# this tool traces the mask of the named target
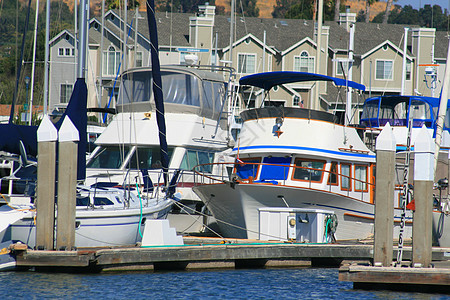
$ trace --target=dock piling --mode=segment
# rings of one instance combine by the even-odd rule
[[[74,249],[75,245],[76,199],[77,165],[77,152],[79,137],[79,132],[73,124],[69,117],[66,116],[59,131],[58,139],[59,143],[58,176],[57,215],[56,248],[59,250],[70,250]]]
[[[36,210],[39,212],[36,217],[36,249],[43,250],[53,250],[54,246],[54,242],[55,200],[55,181],[56,149],[57,131],[47,115],[44,117],[37,131],[38,149],[37,184],[37,191]]]
[[[391,266],[393,255],[393,240],[394,212],[393,208],[394,190],[395,157],[396,141],[388,122],[385,127],[378,137],[376,143],[376,161],[377,165],[376,172],[375,210],[374,247],[374,264],[386,267]]]
[[[415,209],[413,221],[413,256],[412,265],[418,267],[429,267],[431,263],[432,245],[432,216],[433,202],[430,198],[432,194],[434,173],[434,144],[432,139],[426,128],[422,127],[416,139],[415,145],[414,176],[414,193]]]

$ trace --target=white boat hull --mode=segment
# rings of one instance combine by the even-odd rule
[[[286,207],[284,199],[289,207],[295,208],[321,209],[334,211],[338,219],[338,224],[335,236],[337,240],[358,239],[365,239],[374,233],[374,208],[373,204],[336,194],[313,189],[267,184],[244,184],[215,184],[198,186],[193,189],[199,194],[202,199],[206,199],[208,207],[216,219],[223,234],[225,237],[259,239],[259,220],[258,209],[265,207]],[[412,236],[411,215],[408,213],[404,236],[407,240]],[[400,210],[395,208],[395,217],[394,238],[398,238],[399,230]]]
[[[141,240],[139,232],[139,226],[142,233],[145,226],[139,225],[141,216],[139,207],[130,209],[114,210],[104,210],[100,209],[90,210],[82,210],[78,209],[76,213],[75,247],[79,248],[84,247],[104,247],[113,246],[134,245]],[[26,211],[21,219],[9,225],[5,230],[0,233],[0,241],[14,240],[18,240],[32,248],[36,246],[36,236],[35,213],[31,211]],[[153,207],[149,208],[143,208],[142,213],[142,219],[165,219],[171,207],[171,202],[166,202],[157,208]]]

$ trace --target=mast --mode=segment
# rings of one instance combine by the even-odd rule
[[[235,0],[231,0],[231,8],[230,27],[230,45],[229,60],[232,66],[233,55],[232,57],[232,54],[233,50],[234,34],[235,13]]]
[[[78,62],[78,78],[85,78],[85,74],[86,68],[85,68],[87,52],[86,50],[87,46],[87,11],[89,7],[89,0],[80,0],[80,21],[79,25],[80,29],[80,34]]]
[[[37,36],[38,22],[39,4],[39,0],[36,0],[36,4],[35,23],[34,31],[33,52],[32,68],[31,75],[31,82],[30,91],[31,89],[30,98],[30,105],[29,109],[30,113],[28,125],[32,125],[33,100],[34,92],[33,94],[34,88],[35,69],[36,59],[36,52]]]
[[[155,5],[154,0],[150,0],[146,1],[148,24],[150,36],[151,63],[153,88],[156,110],[156,115],[159,132],[161,162],[164,175],[164,183],[166,187],[168,184],[168,167],[169,163],[168,154],[168,147],[166,137],[166,130],[164,112],[164,107],[162,87],[162,82],[160,69],[157,26],[155,16]]]
[[[47,114],[48,96],[49,90],[48,92],[49,86],[49,43],[50,25],[49,27],[50,19],[50,0],[47,0],[46,7],[46,18],[45,39],[44,70],[44,87],[43,108],[43,114],[45,115]]]
[[[99,72],[98,94],[98,99],[97,101],[99,109],[102,105],[102,83],[103,79],[102,75],[103,69],[103,62],[104,48],[103,50],[104,44],[104,27],[105,7],[105,0],[102,0],[102,6],[101,11],[102,9],[101,18],[101,32],[100,51]]]
[[[407,44],[408,32],[409,28],[405,26],[404,31],[404,40],[403,55],[402,72],[401,91],[401,95],[404,95],[405,93],[405,85],[406,69],[406,65],[407,59],[406,61]]]
[[[318,9],[317,30],[317,42],[316,59],[316,63],[315,70],[316,74],[320,74],[321,54],[321,47],[322,31],[323,9],[323,0],[319,0],[318,3]],[[311,103],[310,108],[315,110],[319,110],[320,105],[319,100],[319,85],[320,84],[316,83],[314,89],[314,96]]]
[[[350,24],[350,36],[349,43],[348,72],[347,79],[352,82],[352,68],[354,56],[354,40],[355,28],[355,24]],[[347,87],[347,97],[345,119],[345,125],[346,125],[350,124],[352,117],[352,89],[351,87]]]

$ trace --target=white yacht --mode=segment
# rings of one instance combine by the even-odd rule
[[[176,192],[180,193],[181,202],[174,204],[174,209],[169,218],[172,227],[176,228],[178,232],[197,232],[203,228],[203,217],[197,213],[204,212],[203,204],[192,191],[194,180],[192,169],[195,165],[224,161],[225,157],[222,151],[226,150],[228,142],[232,140],[227,129],[227,90],[229,82],[224,78],[223,72],[213,72],[199,67],[177,66],[161,66],[161,71],[169,161],[169,177],[173,178],[174,170],[180,170],[179,176],[176,180]],[[152,90],[152,74],[150,68],[145,67],[127,70],[122,76],[122,82],[116,106],[117,114],[96,141],[97,146],[87,164],[86,186],[99,182],[110,182],[123,186],[139,184],[147,189],[157,188],[162,185],[159,133]],[[205,165],[202,170],[210,174],[213,170],[211,165]]]
[[[355,239],[364,239],[374,232],[375,155],[362,141],[355,128],[338,124],[336,116],[326,112],[301,108],[283,107],[265,107],[247,110],[241,113],[243,124],[237,143],[231,154],[235,159],[235,163],[227,165],[232,172],[229,177],[223,176],[210,176],[199,170],[197,174],[201,175],[202,183],[195,186],[194,190],[207,205],[209,209],[217,220],[223,234],[228,237],[257,239],[261,236],[260,209],[275,208],[313,209],[331,211],[337,216],[337,228],[335,235],[336,240]],[[271,72],[251,75],[241,78],[240,85],[250,84],[269,90],[274,86],[286,83],[321,80],[330,81],[339,86],[349,86],[362,89],[362,85],[340,79],[316,74],[297,72]],[[399,199],[394,201],[395,213],[395,223],[399,224],[401,213]],[[407,215],[405,237],[411,237],[411,215]]]

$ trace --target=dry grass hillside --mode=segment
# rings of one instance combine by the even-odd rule
[[[257,5],[260,11],[260,18],[270,18],[273,16],[271,15],[273,8],[276,4],[276,0],[258,0]],[[343,4],[350,6],[351,12],[357,13],[361,10],[365,10],[366,1],[346,0],[348,1],[342,1]],[[386,2],[382,1],[374,3],[371,7],[370,20],[374,17],[379,13],[384,11],[386,7]],[[224,6],[226,11],[230,11],[229,4],[229,0],[217,0],[214,2],[218,5]]]

